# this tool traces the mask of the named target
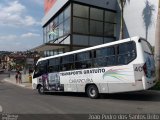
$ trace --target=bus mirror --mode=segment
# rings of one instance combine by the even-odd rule
[[[141,39],[139,39],[138,42],[141,42]]]

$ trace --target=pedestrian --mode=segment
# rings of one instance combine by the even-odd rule
[[[19,83],[22,83],[22,76],[20,71],[18,71],[18,77]]]
[[[16,83],[18,83],[18,71],[17,71],[15,76],[16,80]]]

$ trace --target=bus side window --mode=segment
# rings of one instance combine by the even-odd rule
[[[48,72],[50,73],[54,72],[58,72],[59,71],[60,59],[61,58],[52,58],[54,59],[50,59],[49,62]]]
[[[128,43],[123,43],[119,45],[118,45],[117,49],[118,53],[118,64],[121,65],[122,64],[123,65],[127,64],[136,58],[136,50],[135,43],[133,42],[126,42]]]
[[[116,63],[115,58],[115,50],[114,46],[112,47],[107,47],[95,50],[94,53],[94,58],[93,63],[94,67],[103,67],[108,66],[115,65],[115,61]]]
[[[73,70],[74,68],[74,55],[70,55],[62,57],[61,69],[62,71]]]
[[[91,51],[86,51],[88,52],[79,53],[75,55],[75,65],[76,69],[80,69],[91,68],[92,66],[92,56]]]

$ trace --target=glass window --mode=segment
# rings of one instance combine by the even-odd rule
[[[115,55],[115,51],[114,47],[106,47],[108,48],[104,48],[96,50],[96,57],[100,57],[109,56]]]
[[[47,37],[46,42],[49,42],[49,31],[50,33],[49,29],[49,25],[48,24],[46,30],[47,28]]]
[[[58,17],[56,17],[53,21],[53,28],[55,28],[59,23]]]
[[[135,43],[133,42],[128,42],[126,43],[120,44],[118,47],[118,54],[124,54],[130,52],[135,52]]]
[[[53,56],[54,54],[53,55],[53,51],[54,50],[50,51],[50,55]]]
[[[98,49],[94,51],[94,58],[95,58],[93,62],[94,67],[98,67],[107,66],[115,65],[116,61],[115,52],[115,48],[113,47],[108,47],[104,48]]]
[[[78,69],[82,69],[91,68],[92,66],[92,60],[87,60],[83,61],[75,62],[75,68]]]
[[[73,44],[76,45],[88,45],[89,40],[89,36],[79,35],[73,35]]]
[[[102,10],[95,8],[90,8],[90,18],[95,20],[99,20],[103,21],[103,10]]]
[[[49,66],[48,71],[50,73],[54,72],[58,72],[59,70],[59,65],[54,65],[56,66]]]
[[[73,63],[74,61],[74,55],[70,55],[62,57],[62,64],[69,63]]]
[[[48,42],[47,41],[47,30],[45,26],[43,29],[44,35],[43,33],[44,37],[43,35],[44,39],[44,43]]]
[[[73,4],[73,15],[76,16],[87,18],[89,18],[89,7],[77,4]]]
[[[104,39],[104,43],[107,43],[115,41],[115,38],[106,38],[106,36]]]
[[[105,12],[105,22],[110,22],[115,23],[116,21],[116,14],[114,12],[106,11]]]
[[[105,23],[104,34],[106,36],[114,36],[114,32],[115,28],[114,30],[115,24]]]
[[[58,54],[57,50],[54,50],[54,55],[57,55]]]
[[[93,46],[103,44],[103,37],[96,37],[90,36],[89,43],[89,45]]]
[[[88,34],[89,22],[89,20],[79,18],[75,18],[74,16],[73,21],[73,31],[77,33],[79,33]]]
[[[47,66],[48,62],[49,61],[46,60],[38,62],[38,64],[36,66],[35,71],[34,78],[37,77],[41,76],[42,75],[47,73]]]
[[[93,60],[93,67],[98,67],[107,66],[107,58],[105,57],[101,57],[103,58],[97,58]]]
[[[53,28],[53,22],[50,22],[49,26],[49,30],[50,32]]]
[[[45,61],[43,61],[39,62],[36,68],[36,71],[37,73],[42,75],[43,74],[47,73],[47,63],[48,63],[46,59]]]
[[[54,59],[50,59],[49,62],[49,66],[48,71],[51,72],[58,72],[59,71],[60,59],[58,58],[52,58]]]
[[[128,42],[126,43],[120,44],[118,47],[118,64],[127,64],[136,58],[136,50],[135,43],[133,42]]]
[[[68,19],[64,21],[64,34],[70,33],[70,19]]]
[[[65,9],[64,14],[64,20],[65,20],[71,16],[71,7],[69,6]]]
[[[56,27],[53,32],[54,32],[53,35],[53,39],[54,39],[58,38],[59,34],[59,30],[58,27]]]
[[[64,19],[63,18],[63,11],[59,16],[59,24],[61,24],[62,23]]]
[[[116,57],[114,56],[109,56],[111,57],[107,57],[107,66],[117,65],[116,64]]]
[[[82,61],[91,59],[91,52],[89,51],[90,52],[85,52],[76,54],[76,61]]]
[[[91,20],[90,23],[90,34],[95,35],[99,35],[103,36],[103,22],[100,22]]]
[[[74,68],[74,55],[70,55],[62,57],[62,61],[61,70],[64,71],[69,70],[73,70]]]
[[[95,60],[94,58],[94,64],[93,62],[94,67],[98,67],[107,66],[115,65],[116,61],[115,52],[115,48],[113,47],[108,47],[104,48],[98,49],[94,51],[94,56]]]
[[[92,66],[92,61],[91,57],[92,59],[91,55],[91,51],[87,51],[89,52],[85,52],[76,54],[75,60],[76,58],[75,67],[76,69],[80,69],[91,68]]]
[[[74,68],[74,63],[69,63],[65,64],[62,64],[61,66],[61,70],[64,71],[73,70]]]
[[[51,53],[47,50],[46,53],[47,58],[49,56],[51,56],[49,54]]]
[[[49,41],[53,40],[54,38],[54,29],[55,29],[52,21],[49,25],[50,27],[49,34],[48,32],[49,36]]]
[[[63,36],[64,34],[63,23],[58,26],[59,33],[59,37]]]
[[[59,65],[60,63],[60,58],[52,58],[54,59],[50,59],[49,62],[49,66]]]
[[[123,65],[127,64],[128,62],[128,57],[125,55],[119,55],[118,58],[118,64]]]
[[[111,57],[103,57],[97,58],[93,60],[93,66],[96,67],[103,67],[107,66],[116,65],[115,62],[116,64],[116,59],[115,58],[117,57],[113,56],[109,56]]]

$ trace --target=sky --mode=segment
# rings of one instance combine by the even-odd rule
[[[41,21],[44,15],[44,0],[0,0],[0,51],[25,51],[43,44],[43,30],[42,28]]]

